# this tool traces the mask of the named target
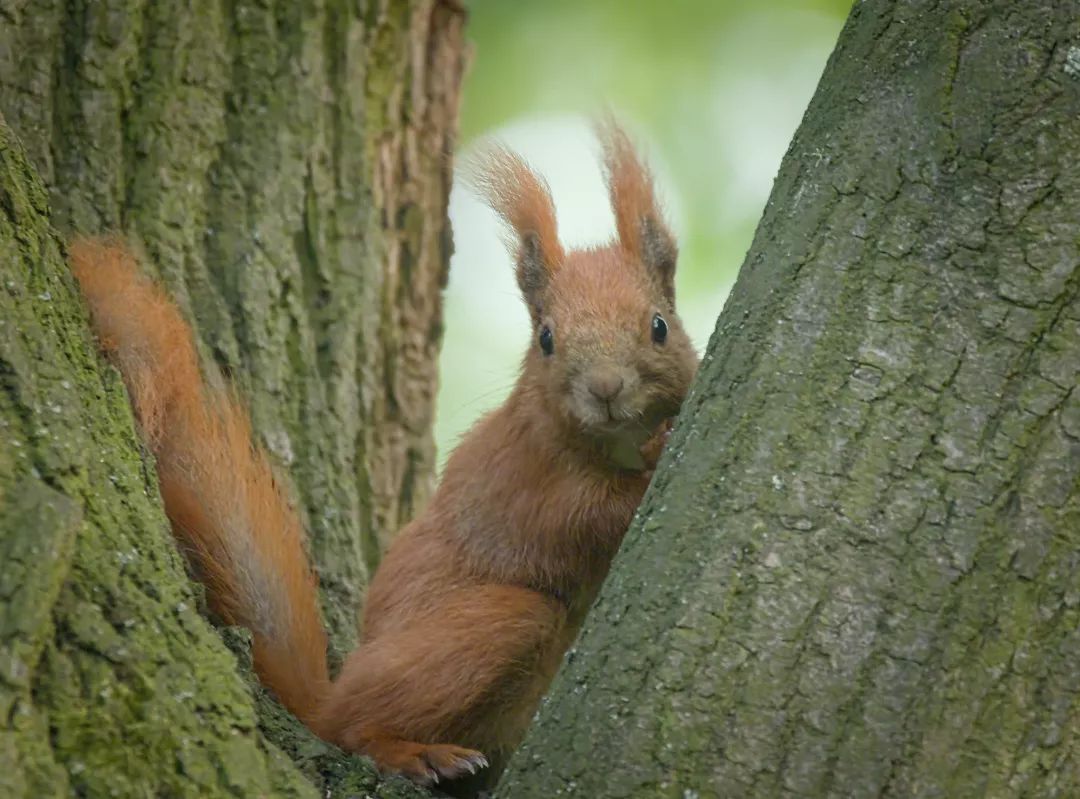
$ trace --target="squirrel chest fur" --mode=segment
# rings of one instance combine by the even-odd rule
[[[571,645],[647,486],[672,418],[677,413],[697,367],[696,354],[674,311],[674,278],[677,248],[657,204],[650,175],[621,129],[610,122],[599,127],[617,236],[609,246],[564,252],[557,235],[554,208],[546,185],[518,156],[494,148],[476,165],[475,183],[513,233],[518,281],[534,333],[516,385],[506,402],[478,423],[451,455],[437,491],[423,513],[399,532],[371,583],[364,613],[363,638],[333,681],[328,674],[315,580],[305,556],[302,525],[275,483],[264,451],[253,444],[248,416],[231,394],[212,389],[201,376],[191,329],[168,298],[140,272],[132,255],[117,241],[79,240],[71,246],[71,265],[89,305],[98,338],[123,375],[144,437],[154,453],[165,506],[180,544],[205,584],[212,609],[224,622],[251,628],[255,668],[264,684],[317,734],[351,751],[370,755],[384,772],[401,773],[423,784],[466,777],[491,764],[500,765],[519,742],[566,649]]]

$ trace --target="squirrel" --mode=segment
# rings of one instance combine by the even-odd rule
[[[254,441],[248,415],[235,393],[210,386],[202,377],[192,329],[163,290],[141,272],[136,258],[120,238],[79,238],[69,245],[69,258],[102,350],[120,370],[142,435],[154,457],[165,510],[195,576],[205,584],[210,610],[226,624],[248,627],[253,635],[253,669],[282,704],[321,737],[346,750],[370,756],[383,773],[400,773],[423,785],[464,778],[486,767],[489,782],[519,742],[597,592],[645,490],[667,434],[697,370],[698,357],[674,310],[677,246],[655,197],[652,175],[621,128],[610,120],[597,125],[617,235],[607,246],[565,251],[558,240],[554,206],[547,184],[517,154],[496,145],[477,164],[472,182],[513,234],[517,278],[534,333],[515,386],[503,404],[478,422],[454,450],[426,510],[399,531],[372,579],[364,608],[361,642],[331,681],[314,577],[299,517],[274,479],[268,455]]]

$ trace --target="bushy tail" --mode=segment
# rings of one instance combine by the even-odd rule
[[[202,379],[192,331],[172,301],[139,268],[135,258],[119,239],[78,239],[70,247],[71,267],[91,311],[93,325],[102,347],[122,372],[144,437],[155,456],[162,495],[176,537],[209,594],[212,609],[227,623],[248,627],[254,635],[254,663],[258,675],[288,709],[309,724],[327,691],[326,640],[318,612],[316,582],[304,552],[302,525],[274,481],[265,453],[253,444],[249,418],[234,396],[209,388]]]

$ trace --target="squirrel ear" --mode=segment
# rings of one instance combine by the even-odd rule
[[[547,183],[532,170],[522,158],[504,147],[496,145],[489,148],[467,165],[466,170],[470,184],[501,217],[511,232],[511,246],[515,253],[517,281],[535,322],[542,316],[543,297],[551,276],[563,264],[564,252],[558,239],[554,206]]]
[[[674,275],[678,250],[676,242],[664,218],[656,198],[652,174],[637,154],[629,137],[611,116],[596,121],[595,128],[603,150],[605,177],[614,214],[619,242],[623,248],[644,264],[650,275],[657,283],[669,301],[674,302]]]

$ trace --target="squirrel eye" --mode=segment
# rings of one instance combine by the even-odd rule
[[[549,356],[553,354],[554,346],[553,334],[549,327],[545,325],[541,330],[539,337],[540,346],[545,356]]]
[[[651,331],[653,343],[663,344],[666,339],[668,331],[668,327],[666,322],[658,312],[652,319]]]

